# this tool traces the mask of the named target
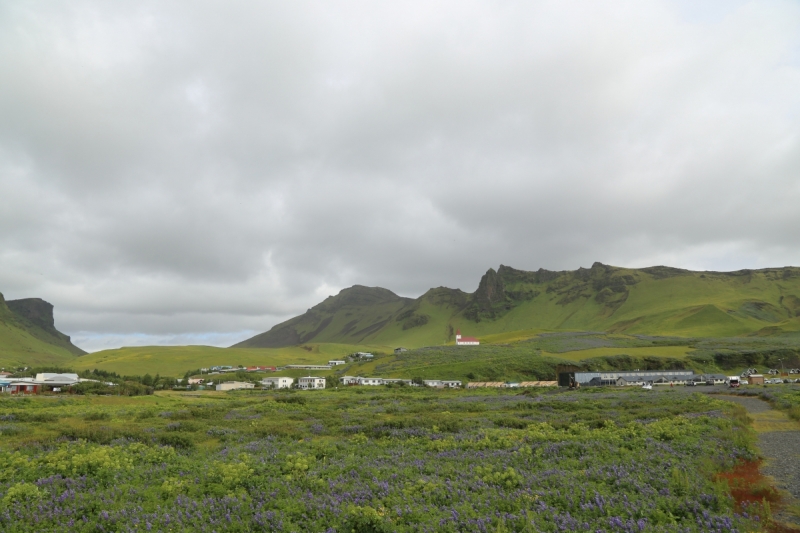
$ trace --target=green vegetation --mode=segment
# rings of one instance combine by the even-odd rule
[[[4,397],[0,401],[0,529],[7,532],[52,531],[348,531],[352,532],[461,531],[759,531],[770,512],[765,502],[738,508],[721,473],[754,456],[753,436],[739,407],[707,396],[676,391],[606,390],[569,392],[540,391],[511,396],[505,391],[431,390],[406,386],[305,392],[167,393],[135,397]]]
[[[12,368],[21,366],[42,365],[61,365],[68,364],[84,352],[70,343],[69,337],[56,330],[53,323],[52,306],[39,299],[26,299],[6,302],[2,294],[0,294],[0,367]]]
[[[420,347],[453,343],[455,331],[460,328],[465,335],[476,336],[487,342],[513,342],[547,331],[599,331],[615,333],[689,337],[728,337],[754,334],[773,336],[800,332],[800,269],[792,267],[723,273],[715,272],[694,272],[666,267],[624,269],[595,263],[591,269],[557,272],[546,271],[526,272],[503,266],[497,271],[490,269],[482,278],[477,290],[471,294],[443,287],[432,289],[417,299],[402,298],[385,289],[355,286],[327,299],[307,312],[238,345],[242,347],[275,347],[314,342]]]
[[[469,381],[500,381],[555,380],[559,368],[573,368],[593,371],[639,369],[643,370],[692,369],[700,373],[738,373],[747,368],[784,368],[800,367],[800,336],[709,338],[658,337],[570,332],[543,334],[527,340],[512,343],[475,346],[444,346],[414,349],[407,352],[377,357],[372,361],[355,364],[340,371],[351,374],[409,378],[413,377],[459,379]]]
[[[206,368],[217,365],[246,366],[281,366],[289,364],[324,364],[333,359],[340,359],[348,354],[361,350],[378,353],[391,351],[390,347],[380,346],[357,346],[338,344],[313,344],[272,349],[222,348],[204,346],[169,346],[129,347],[92,353],[76,359],[72,364],[73,368],[80,370],[96,368],[124,375],[141,375],[145,373],[179,376],[183,376],[186,371],[199,368]]]

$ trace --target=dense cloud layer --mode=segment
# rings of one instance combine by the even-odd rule
[[[800,264],[797,230],[800,225],[800,6],[795,2],[708,3],[644,1],[616,2],[278,2],[225,3],[194,1],[145,3],[76,1],[65,4],[5,2],[0,9],[0,289],[9,298],[40,296],[56,304],[57,325],[87,350],[127,344],[200,342],[225,346],[300,312],[343,287],[356,283],[382,286],[413,297],[438,284],[474,291],[482,272],[501,263],[524,269],[573,269],[597,261],[630,267],[657,264],[717,270]]]

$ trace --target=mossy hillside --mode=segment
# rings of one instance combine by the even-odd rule
[[[613,267],[596,263],[592,268],[558,272],[546,271],[526,272],[502,266],[496,271],[490,268],[473,294],[446,288],[432,289],[418,299],[402,298],[384,289],[361,287],[348,288],[302,315],[238,345],[244,347],[289,345],[291,339],[346,343],[367,343],[411,347],[418,347],[454,343],[454,331],[461,329],[463,334],[498,341],[505,335],[515,331],[515,341],[526,331],[598,331],[634,334],[721,337],[756,334],[775,335],[800,331],[800,269],[791,267],[727,273],[694,272],[666,267],[635,269]]]
[[[59,337],[39,326],[26,317],[11,310],[0,293],[0,367],[13,368],[21,366],[48,365],[67,365],[76,359],[77,354],[84,352],[69,343],[69,338],[65,336]],[[60,334],[53,328],[53,332]]]

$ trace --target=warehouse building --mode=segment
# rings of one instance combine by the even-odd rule
[[[572,386],[576,384],[582,386],[610,386],[642,385],[646,383],[657,384],[667,384],[683,385],[688,381],[693,381],[695,377],[694,371],[680,370],[668,370],[664,371],[626,371],[604,372],[565,372],[559,373],[558,386]]]

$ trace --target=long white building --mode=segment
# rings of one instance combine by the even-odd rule
[[[276,389],[290,388],[294,382],[293,378],[289,377],[269,377],[261,379],[262,386],[266,387],[270,387]]]

